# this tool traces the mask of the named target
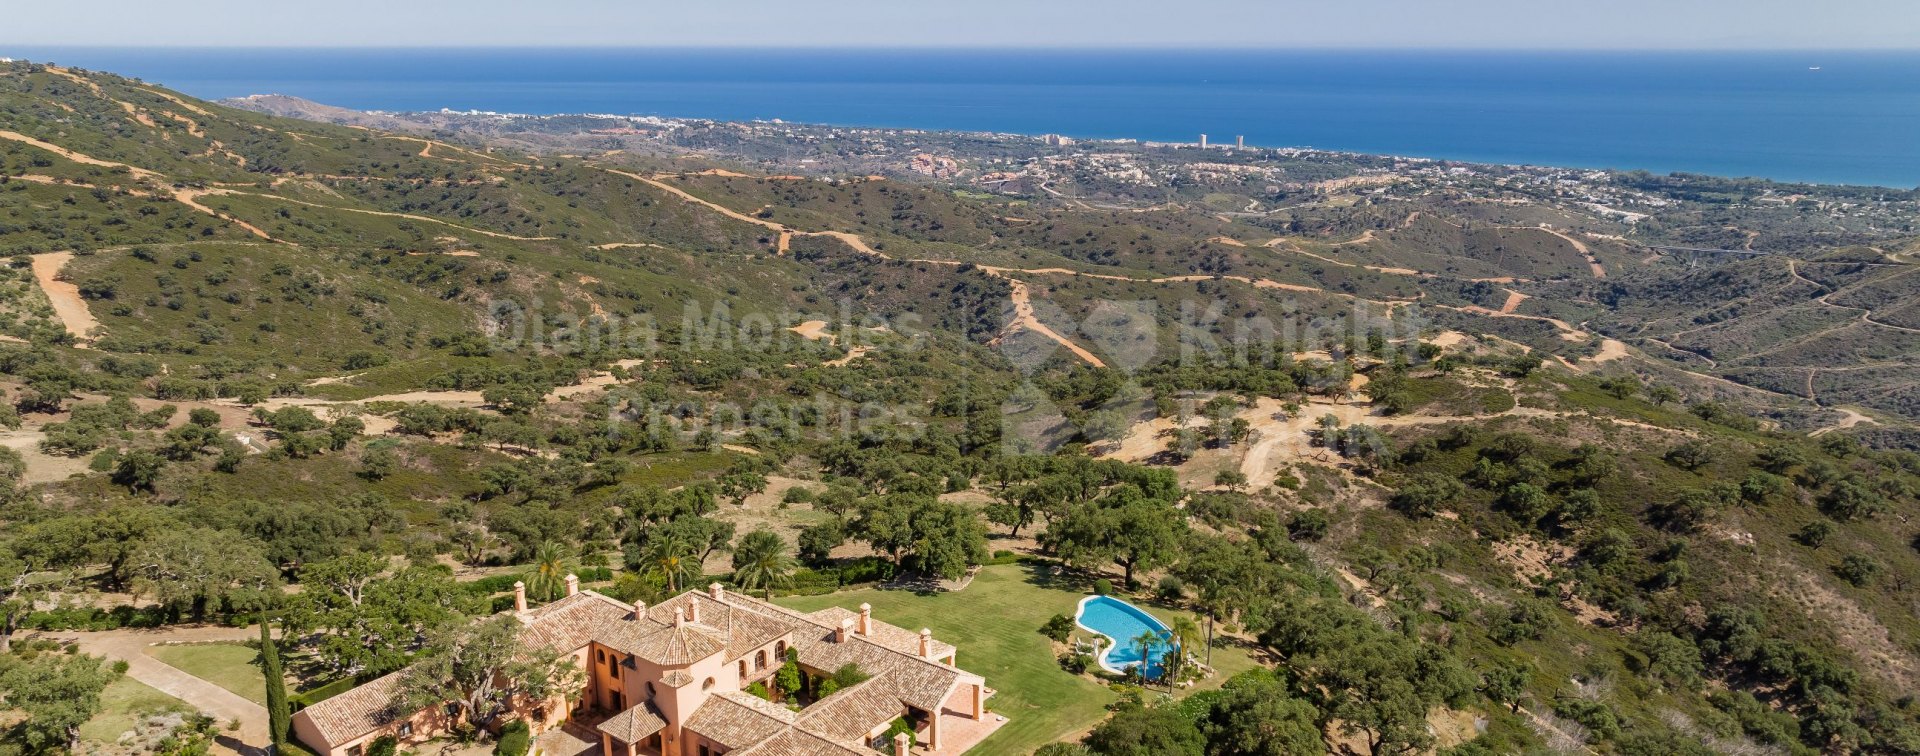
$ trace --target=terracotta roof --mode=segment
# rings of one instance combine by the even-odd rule
[[[615,647],[663,666],[687,665],[725,651],[726,643],[717,631],[696,625],[689,624],[685,626],[660,628],[631,639],[625,645]]]
[[[719,601],[706,592],[689,591],[649,608],[649,617],[664,624],[670,623],[676,609],[684,611],[690,619],[697,616],[696,625],[711,628],[724,634],[729,654],[727,661],[733,661],[770,643],[793,629],[794,623],[783,617],[741,609],[736,602],[742,599],[756,603],[760,602],[740,594],[722,591]]]
[[[683,727],[719,744],[729,750],[744,748],[767,739],[787,728],[794,722],[794,713],[746,693],[731,692],[710,696],[687,719]]]
[[[981,677],[935,660],[953,653],[953,646],[935,641],[932,660],[919,655],[919,633],[873,619],[869,635],[852,634],[843,642],[834,642],[834,630],[857,613],[836,606],[809,615],[736,593],[688,591],[636,615],[632,606],[588,590],[518,615],[527,626],[522,638],[531,645],[566,653],[596,642],[665,666],[684,665],[725,652],[729,662],[790,633],[802,665],[832,671],[851,662],[871,677],[797,713],[742,692],[714,694],[686,718],[685,727],[745,756],[797,756],[817,754],[868,754],[863,737],[897,717],[906,706],[936,713],[957,684],[985,684]],[[400,673],[395,673],[303,710],[330,745],[360,738],[393,720]],[[640,704],[602,723],[601,731],[631,744],[665,728],[667,724],[652,704]],[[685,669],[670,669],[657,682],[676,689],[696,681]],[[672,619],[678,609],[690,619],[677,627]]]
[[[387,675],[307,707],[296,713],[295,717],[308,717],[328,746],[350,741],[372,732],[394,721],[399,715],[394,708],[400,693],[400,684],[404,671]]]
[[[873,756],[876,752],[870,749],[830,740],[815,734],[796,729],[787,729],[753,746],[732,752],[737,756],[820,756],[828,754],[843,756]]]
[[[832,740],[859,742],[872,730],[889,722],[903,713],[904,707],[897,693],[889,683],[890,673],[885,673],[835,693],[804,709],[800,721],[801,728]]]
[[[873,642],[902,653],[919,656],[919,632],[896,626],[874,619],[871,623],[870,632],[866,637]],[[851,618],[858,622],[858,613],[841,607],[829,607],[813,613],[808,617],[814,618],[817,623],[829,627],[836,627],[845,619]],[[936,638],[931,643],[933,659],[943,659],[951,656],[956,649],[953,645],[941,641]]]
[[[527,628],[524,638],[530,644],[547,647],[561,653],[573,651],[585,646],[588,641],[612,632],[621,626],[634,624],[630,617],[634,607],[594,592],[585,591],[534,609],[521,616]]]
[[[635,744],[667,727],[665,721],[649,701],[623,711],[601,723],[597,729],[627,744]]]

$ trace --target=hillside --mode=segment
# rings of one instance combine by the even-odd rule
[[[1915,200],[1809,187],[1806,213],[1763,203],[1786,187],[1613,174],[1568,197],[1539,175],[1487,166],[1469,175],[1364,156],[1236,155],[1203,167],[1143,151],[1099,158],[1107,173],[1034,159],[989,192],[980,178],[1022,154],[991,142],[948,179],[771,163],[756,136],[737,149],[569,130],[487,138],[499,123],[361,116],[263,97],[241,110],[109,74],[19,62],[0,65],[0,419],[7,487],[0,509],[0,600],[9,639],[55,630],[247,620],[280,611],[309,636],[288,650],[314,687],[388,673],[521,576],[576,569],[609,594],[656,602],[676,583],[751,580],[732,552],[762,528],[801,563],[775,591],[829,594],[901,575],[958,579],[988,560],[1001,564],[977,590],[1083,594],[1103,585],[1144,605],[1210,620],[1238,662],[1275,670],[1261,690],[1296,708],[1312,742],[1364,752],[1920,753],[1919,433],[1916,242],[1895,224]],[[1078,690],[1086,712],[1008,730],[980,753],[1022,753],[1079,736],[1141,688],[1055,667],[1056,644],[1003,684],[1007,703]],[[1115,723],[1152,711],[1231,721],[1234,689],[1215,675],[1162,706],[1118,706]],[[375,619],[330,601],[329,570],[358,570],[409,609]],[[1160,193],[1121,187],[1115,160],[1182,178]],[[373,622],[400,639],[368,649]],[[1755,227],[1730,237],[1705,230],[1723,222]]]

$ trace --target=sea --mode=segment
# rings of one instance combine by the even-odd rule
[[[0,49],[2,55],[118,72],[209,99],[273,92],[356,109],[396,111],[471,110],[534,114],[603,113],[886,127],[1193,143],[1204,133],[1216,145],[1243,138],[1250,147],[1298,147],[1496,163],[1641,170],[1907,188],[1920,187],[1920,52],[1533,52],[1134,50],[488,49],[180,49],[23,47]]]

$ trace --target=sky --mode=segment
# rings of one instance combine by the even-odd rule
[[[601,46],[628,47],[939,47],[1567,49],[1920,49],[1920,4],[1912,0],[681,0],[298,0],[0,0],[0,46],[319,47]]]

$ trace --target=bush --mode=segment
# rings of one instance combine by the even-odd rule
[[[1113,594],[1113,586],[1110,580],[1105,578],[1095,579],[1093,586],[1093,590],[1096,595],[1106,596]]]
[[[364,751],[365,756],[395,756],[397,749],[397,740],[392,736],[382,736],[371,742]]]
[[[1160,598],[1167,601],[1177,601],[1183,598],[1185,594],[1185,584],[1180,578],[1174,575],[1169,574],[1163,576],[1158,580],[1156,588],[1156,595]]]
[[[1796,538],[1804,545],[1810,548],[1819,548],[1836,531],[1836,526],[1825,520],[1815,520],[1804,527],[1797,533]]]
[[[1054,641],[1063,643],[1067,641],[1076,626],[1075,620],[1070,616],[1063,614],[1056,614],[1040,627],[1040,633]]]
[[[360,682],[354,677],[348,676],[289,697],[292,707],[296,710],[315,704],[352,689]]]
[[[1094,657],[1088,654],[1068,652],[1058,656],[1058,663],[1064,671],[1075,675],[1084,674],[1094,663]]]
[[[1875,578],[1884,568],[1877,560],[1861,555],[1847,555],[1834,570],[1837,575],[1850,584],[1856,587],[1864,587],[1872,583]]]
[[[505,726],[502,730],[494,751],[496,756],[526,756],[530,748],[531,742],[530,728],[523,720],[515,720]]]
[[[815,499],[815,493],[810,489],[799,485],[786,489],[782,496],[781,502],[787,504],[812,503]]]
[[[1324,511],[1319,509],[1308,509],[1295,514],[1290,520],[1287,527],[1289,537],[1296,541],[1316,542],[1325,537],[1329,527],[1328,517]]]
[[[755,681],[748,686],[744,691],[748,694],[764,700],[771,700],[771,695],[769,690],[764,683]]]
[[[887,747],[891,748],[897,735],[903,733],[907,735],[910,747],[917,743],[917,737],[912,726],[902,717],[892,721],[883,737]]]
[[[838,572],[840,585],[845,586],[890,580],[894,575],[894,565],[885,559],[870,556],[854,560],[839,567]]]

